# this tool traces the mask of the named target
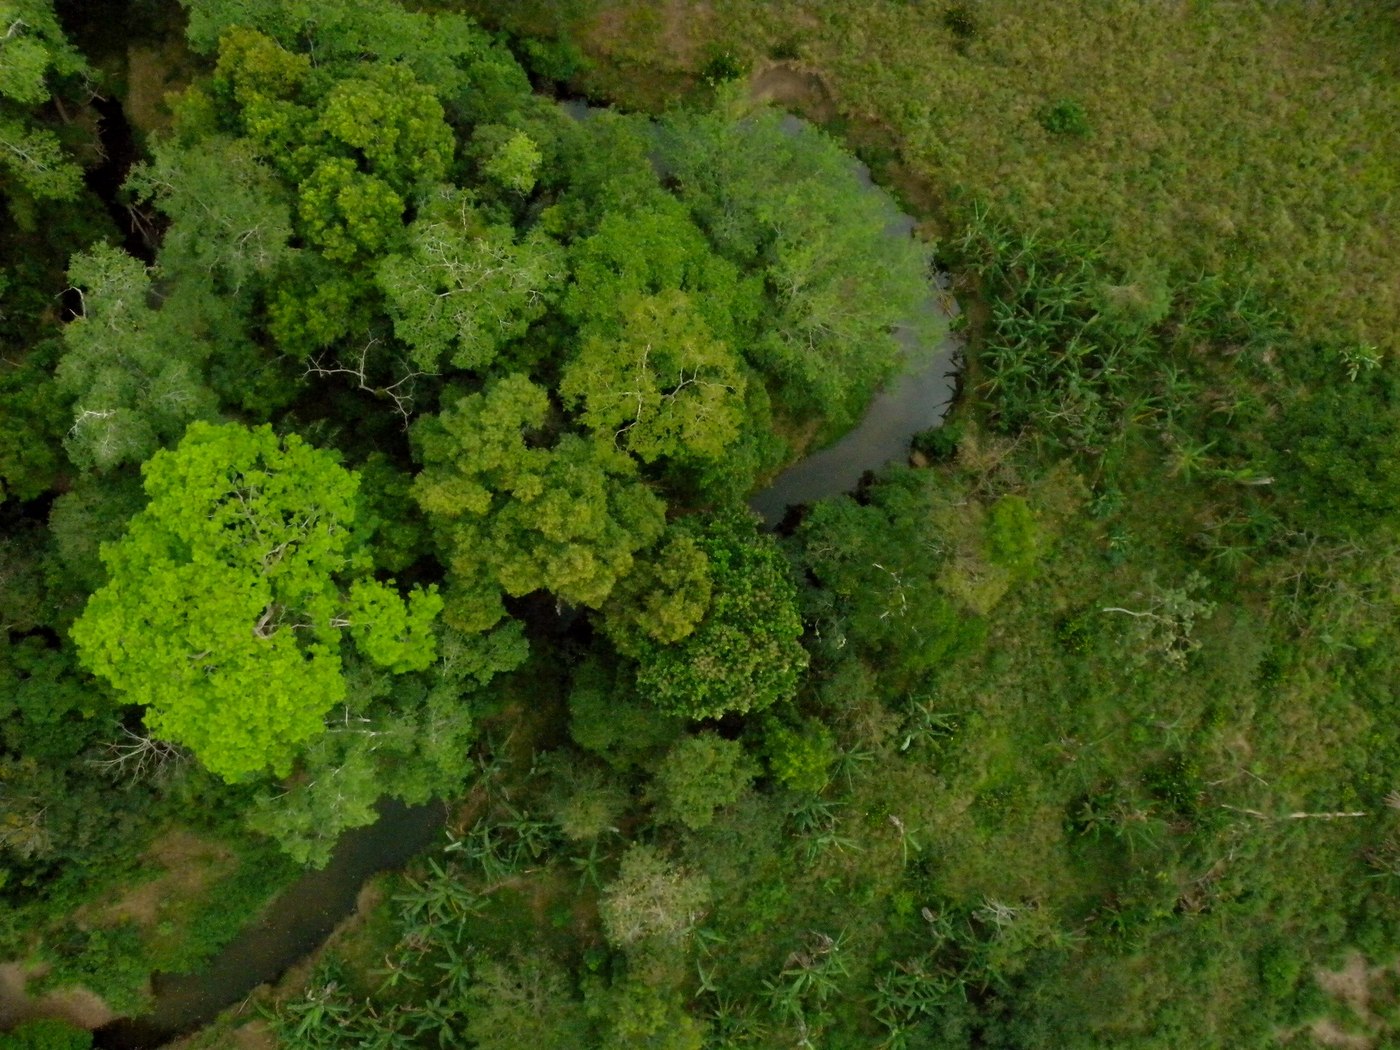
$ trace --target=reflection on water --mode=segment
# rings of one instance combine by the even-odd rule
[[[836,442],[792,465],[748,503],[773,528],[781,522],[788,508],[854,490],[865,473],[907,456],[912,436],[940,424],[953,399],[962,352],[961,342],[948,332],[948,323],[959,311],[950,292],[948,274],[938,274],[914,317],[894,333],[904,348],[905,370],[891,379],[877,395],[856,427]],[[899,210],[885,192],[873,184],[868,167],[853,160],[852,171],[869,192],[881,195],[888,203],[891,218],[884,232],[891,237],[911,237],[916,220]],[[804,124],[796,117],[787,117],[782,127],[795,134]]]

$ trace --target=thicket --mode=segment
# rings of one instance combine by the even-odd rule
[[[817,130],[785,127],[774,114],[677,116],[666,125],[609,113],[581,122],[538,94],[509,53],[464,17],[424,15],[369,1],[337,6],[189,4],[189,45],[209,63],[126,176],[120,201],[151,235],[149,259],[95,227],[69,260],[56,237],[43,277],[67,295],[16,348],[17,394],[4,405],[17,454],[6,461],[5,621],[12,696],[3,758],[8,951],[49,961],[49,984],[83,981],[129,1012],[152,968],[195,965],[251,908],[212,937],[187,913],[182,940],[82,905],[94,894],[140,881],[160,852],[154,832],[192,804],[210,809],[201,829],[247,853],[251,834],[269,835],[297,863],[324,863],[339,832],[375,818],[375,800],[460,796],[474,771],[476,723],[496,704],[493,680],[524,668],[530,646],[553,646],[549,603],[585,614],[575,632],[670,725],[789,705],[807,660],[790,566],[737,500],[791,453],[778,432],[810,419],[843,428],[898,361],[889,326],[922,295],[926,252],[881,235],[889,203],[860,187],[840,149]],[[32,80],[7,96],[66,123],[59,91],[90,74],[42,3],[5,38],[6,74],[33,60]],[[77,176],[53,187],[17,177],[5,190],[13,212],[80,195]],[[775,175],[746,164],[711,170],[717,152],[785,158]],[[857,310],[843,291],[854,272],[875,307]],[[701,806],[676,782],[671,794],[689,815]],[[59,149],[57,135],[39,125],[30,137]],[[263,897],[289,872],[270,864]]]

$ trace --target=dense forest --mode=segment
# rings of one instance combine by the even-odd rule
[[[0,0],[0,836],[0,1050],[423,1048],[1043,1050],[1400,1046],[1400,371],[1395,334],[1400,316],[1400,6],[1395,3],[1043,4],[1022,0],[108,0]],[[957,349],[957,402],[923,405],[899,456],[769,521],[750,507],[795,465],[881,419],[877,393],[942,365]]]

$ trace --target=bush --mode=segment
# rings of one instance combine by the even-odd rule
[[[701,70],[701,76],[706,84],[714,86],[741,78],[747,71],[745,66],[731,49],[714,49],[709,59]]]
[[[987,556],[993,564],[1004,567],[1017,575],[1027,575],[1034,566],[1040,554],[1041,532],[1032,510],[1024,498],[1014,495],[1005,495],[991,507],[986,527]]]
[[[1037,114],[1037,120],[1046,131],[1055,135],[1084,136],[1091,130],[1087,114],[1081,103],[1072,99],[1061,99],[1040,109]]]
[[[518,51],[523,63],[532,75],[546,81],[563,82],[570,80],[588,65],[588,61],[576,43],[571,40],[560,38],[546,39],[528,38],[519,42]]]
[[[710,900],[710,887],[707,879],[692,875],[674,865],[654,847],[636,844],[623,857],[618,877],[606,887],[599,903],[599,913],[607,940],[617,947],[628,947],[644,942],[678,942],[686,938],[703,916]]]
[[[803,631],[791,569],[771,535],[759,533],[752,515],[731,510],[706,519],[696,515],[684,521],[712,567],[712,594],[709,609],[691,634],[672,645],[658,645],[648,639],[638,646],[637,690],[668,714],[697,720],[764,709],[793,697],[809,657],[800,642]]]
[[[821,792],[830,781],[831,770],[839,755],[835,738],[830,728],[816,720],[808,720],[798,727],[790,727],[776,722],[770,723],[765,732],[765,746],[771,772],[776,779],[785,786],[794,790],[813,793]]]
[[[970,6],[965,3],[956,3],[946,9],[943,15],[943,22],[946,28],[960,41],[966,41],[976,36],[979,29],[978,21]]]
[[[963,436],[963,425],[955,422],[928,429],[915,435],[911,442],[913,450],[924,455],[933,462],[945,462],[952,459]]]
[[[1358,372],[1355,379],[1319,377],[1313,390],[1290,401],[1272,433],[1279,494],[1289,499],[1292,519],[1301,527],[1325,535],[1353,538],[1366,536],[1378,528],[1393,533],[1400,522],[1400,491],[1393,482],[1400,468],[1400,369],[1390,365]],[[1343,372],[1346,362],[1341,359],[1334,370]]]
[[[134,923],[128,922],[116,927],[85,930],[71,924],[46,946],[46,958],[52,964],[47,973],[33,981],[36,992],[81,985],[98,995],[119,1014],[138,1013],[149,1006],[147,983],[153,964],[139,930]]]
[[[0,1033],[0,1050],[86,1050],[92,1046],[92,1033],[73,1026],[64,1021],[52,1019],[26,1021],[8,1033]]]
[[[614,768],[624,770],[641,763],[647,754],[662,749],[679,735],[684,724],[681,719],[664,713],[639,701],[629,675],[620,674],[615,662],[591,656],[578,665],[569,697],[570,735],[578,745],[601,756]]]
[[[546,798],[549,815],[567,839],[577,842],[593,841],[609,832],[615,832],[631,802],[631,796],[624,784],[608,775],[606,770],[584,761],[572,760],[561,751],[549,756],[553,782]]]

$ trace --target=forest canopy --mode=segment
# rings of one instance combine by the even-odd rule
[[[703,719],[791,700],[804,659],[789,567],[736,503],[790,454],[775,425],[800,417],[848,427],[871,390],[901,364],[889,327],[923,295],[928,252],[882,233],[888,205],[858,183],[849,160],[823,133],[762,113],[655,121],[609,113],[579,121],[539,94],[503,46],[462,16],[416,14],[378,1],[343,5],[190,3],[189,41],[212,65],[172,102],[174,118],[130,172],[123,192],[154,215],[161,235],[149,259],[100,239],[67,262],[74,315],[32,353],[54,371],[31,397],[35,445],[63,432],[65,509],[129,493],[130,521],[111,520],[78,550],[56,556],[93,590],[69,598],[73,660],[104,683],[144,749],[187,751],[209,773],[253,785],[252,827],[273,828],[269,812],[286,811],[285,846],[303,856],[318,795],[354,762],[387,763],[379,737],[410,733],[425,701],[469,732],[474,691],[524,660],[531,596],[587,610],[617,643],[616,657],[666,711]],[[426,742],[392,758],[415,801],[450,784]],[[342,786],[316,837],[370,818],[375,793],[402,793],[367,774],[352,805]],[[374,725],[369,750],[355,758],[317,743],[336,713]],[[54,80],[83,72],[49,15],[31,24]],[[750,163],[715,168],[712,155],[742,148],[781,162],[761,178]],[[55,467],[17,461],[11,487],[42,492]],[[869,316],[853,306],[848,280],[868,281]],[[33,81],[8,91],[16,103],[41,101]],[[718,506],[731,542],[704,525]]]

